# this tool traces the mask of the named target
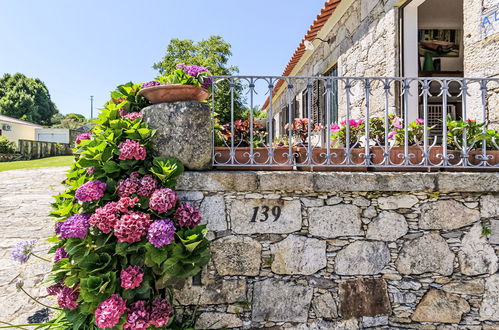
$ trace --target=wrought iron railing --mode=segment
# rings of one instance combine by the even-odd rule
[[[268,76],[214,76],[212,84],[212,104],[214,119],[214,132],[213,166],[224,169],[253,169],[346,170],[430,168],[482,169],[489,168],[499,168],[499,131],[495,131],[499,122],[499,78],[466,78],[343,77],[322,76],[306,77]]]

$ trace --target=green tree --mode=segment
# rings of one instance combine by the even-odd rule
[[[160,62],[154,64],[153,68],[157,70],[161,75],[168,74],[174,70],[177,64],[182,63],[193,65],[204,66],[214,75],[233,75],[238,73],[238,67],[229,65],[228,64],[229,59],[232,54],[231,49],[231,45],[219,36],[211,36],[206,40],[202,40],[196,43],[191,40],[183,40],[176,38],[171,40],[167,47],[166,54]],[[227,79],[218,83],[214,92],[215,100],[215,112],[222,123],[230,122],[231,116],[231,100],[230,83]],[[234,120],[241,119],[241,115],[243,110],[243,100],[241,95],[242,85],[239,81],[234,81]]]
[[[84,115],[74,113],[70,113],[61,118],[58,123],[54,123],[53,127],[56,128],[61,128],[76,129],[90,122],[90,121],[83,116]]]
[[[36,78],[29,78],[22,74],[18,73],[13,75],[7,74],[0,78],[0,113],[15,118],[20,119],[39,124],[46,125],[51,124],[51,118],[58,112],[54,103],[51,99],[46,85],[40,80]]]

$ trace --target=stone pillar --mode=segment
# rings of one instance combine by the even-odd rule
[[[193,170],[207,170],[212,168],[212,125],[210,108],[208,104],[194,101],[186,101],[184,102],[162,103],[149,106],[142,110],[143,120],[149,124],[149,127],[157,130],[152,140],[155,146],[155,151],[161,156],[166,158],[175,157],[185,165],[186,169]]]

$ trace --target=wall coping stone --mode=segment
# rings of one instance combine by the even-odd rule
[[[178,181],[177,190],[182,191],[207,191],[216,192],[233,191],[237,192],[260,191],[291,191],[314,192],[347,191],[413,192],[424,191],[429,192],[436,191],[445,193],[460,192],[499,192],[499,173],[483,172],[347,172],[301,172],[279,171],[186,171]]]

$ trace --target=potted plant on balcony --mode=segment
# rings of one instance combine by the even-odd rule
[[[164,76],[160,76],[158,80],[147,82],[141,85],[142,89],[138,93],[146,98],[153,104],[169,102],[188,101],[196,101],[201,102],[210,97],[210,90],[212,81],[210,72],[204,67],[193,65],[186,65],[181,63],[177,65],[177,69],[173,71],[170,75]]]
[[[214,154],[215,164],[215,168],[237,170],[293,170],[294,154],[289,155],[289,148],[279,145],[269,145],[265,142],[267,135],[264,125],[254,122],[253,125],[253,133],[251,136],[251,130],[250,119],[235,121],[233,126],[229,123],[216,127],[215,138],[216,145],[214,149]]]

